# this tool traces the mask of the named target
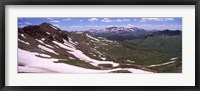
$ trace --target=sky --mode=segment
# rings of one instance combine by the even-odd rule
[[[63,30],[70,31],[84,31],[92,29],[98,29],[96,30],[104,29],[108,27],[114,27],[112,26],[121,27],[125,27],[129,28],[132,27],[136,27],[144,29],[148,31],[153,30],[163,30],[167,29],[174,30],[182,30],[182,18],[160,18],[158,17],[146,18],[139,17],[141,18],[135,18],[117,17],[106,17],[100,18],[96,17],[86,18],[85,17],[81,18],[70,17],[64,18],[50,17],[44,18],[18,18],[18,27],[22,28],[22,27],[30,25],[38,25],[44,22],[46,22],[54,25]]]

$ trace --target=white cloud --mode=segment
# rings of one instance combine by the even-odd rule
[[[141,24],[143,25],[139,25],[136,27],[142,28],[148,30],[155,30],[153,29],[160,30],[168,29],[173,30],[182,30],[182,25],[171,25],[173,24],[169,25],[164,25],[166,24],[159,25],[145,24]]]
[[[49,20],[54,20],[54,18],[46,18]]]
[[[140,22],[155,21],[173,21],[175,19],[173,18],[141,18]]]
[[[125,22],[132,21],[130,19],[117,19],[116,22]]]
[[[28,22],[25,22],[26,25],[31,25],[33,23]]]
[[[57,23],[61,21],[56,20],[52,20],[49,22],[52,22]]]
[[[119,19],[117,19],[116,22],[123,22],[123,20]]]
[[[173,21],[175,19],[173,18],[165,18],[165,21]]]
[[[57,23],[61,21],[55,20],[53,19],[55,18],[45,18],[47,19],[51,22]]]
[[[107,18],[105,18],[100,21],[102,22],[111,22],[113,21]]]
[[[84,26],[70,26],[70,28],[82,28]]]
[[[132,21],[129,19],[123,19],[123,21]]]
[[[91,18],[87,20],[91,22],[98,21],[100,20],[96,18],[95,18]]]
[[[141,22],[154,21],[163,21],[164,18],[141,18],[140,22]]]
[[[65,18],[67,19],[62,19],[62,21],[70,21],[72,19],[69,18]]]

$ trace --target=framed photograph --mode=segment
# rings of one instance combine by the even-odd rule
[[[176,91],[191,90],[199,90],[199,57],[198,59],[199,45],[198,39],[199,33],[199,18],[200,4],[199,0],[122,0],[124,1],[116,0],[50,0],[31,1],[23,0],[9,0],[5,1],[1,1],[1,31],[1,64],[1,89],[11,91],[32,89],[49,90],[108,90],[162,90],[172,90]]]

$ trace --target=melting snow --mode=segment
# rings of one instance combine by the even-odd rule
[[[51,34],[49,32],[45,32],[49,35]]]
[[[29,43],[22,40],[18,39],[19,41],[25,44],[30,45]]]
[[[44,38],[40,39],[43,41],[46,39]]]
[[[18,72],[41,72],[45,73],[48,72],[52,72],[69,73],[108,73],[112,71],[123,70],[128,70],[134,73],[152,73],[150,72],[144,71],[139,69],[125,68],[121,69],[123,68],[119,68],[108,70],[96,70],[83,68],[75,66],[62,63],[54,63],[54,62],[59,60],[57,59],[49,59],[36,57],[35,54],[21,49],[18,49],[18,63],[21,64],[26,65],[24,66],[18,66]]]
[[[79,43],[75,42],[75,44],[69,36],[68,38],[70,43],[74,45],[77,45]]]
[[[49,57],[50,59],[51,56],[45,54],[37,53],[35,54],[43,57]]]
[[[73,48],[74,48],[74,45],[71,44],[67,41],[63,39],[65,45],[70,47]]]
[[[69,47],[62,44],[58,42],[54,41],[52,42],[63,48],[69,50],[69,53],[72,54],[81,60],[86,61],[87,61],[91,64],[95,66],[98,66],[98,64],[112,64],[113,66],[117,66],[120,64],[116,63],[115,63],[111,61],[101,61],[94,59],[93,59],[89,57],[84,54],[83,53],[83,52],[74,48]]]
[[[76,58],[69,57],[69,59],[74,59]]]
[[[27,38],[23,35],[25,34],[21,34],[22,37],[25,38]]]
[[[168,62],[160,64],[152,65],[151,65],[147,67],[152,67],[161,66],[173,63],[176,61],[171,61],[169,62]]]
[[[176,60],[177,58],[176,56],[175,58],[171,58],[170,60]]]
[[[38,45],[38,47],[44,50],[55,54],[58,55],[58,53],[57,53],[53,50],[44,46],[40,45]]]
[[[128,62],[135,63],[135,61],[129,60],[127,60]]]
[[[72,47],[67,47],[71,45],[65,46],[68,44],[65,45],[55,41],[53,41],[53,43],[65,49],[70,50],[74,50],[76,48]]]
[[[57,30],[57,28],[55,26],[51,25],[51,27]]]
[[[48,47],[53,48],[55,48],[49,45],[44,43],[43,41],[36,39],[37,41],[43,44]]]
[[[90,38],[91,39],[98,41],[100,40],[91,36],[86,33],[86,36]]]

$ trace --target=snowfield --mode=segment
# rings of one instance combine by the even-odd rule
[[[117,66],[120,64],[116,63],[115,63],[111,61],[101,61],[94,59],[91,58],[84,54],[83,53],[82,51],[75,49],[75,47],[71,48],[73,47],[68,47],[72,45],[66,45],[68,46],[64,45],[65,44],[71,44],[66,41],[64,41],[66,42],[64,44],[60,43],[55,41],[53,41],[53,43],[65,49],[69,50],[68,53],[73,54],[73,55],[81,60],[82,60],[91,64],[95,66],[98,66],[100,64],[112,64],[113,66]]]
[[[48,72],[50,73],[54,72],[63,73],[108,73],[113,71],[122,70],[126,70],[130,71],[134,73],[151,73],[153,72],[144,71],[139,69],[127,68],[121,69],[123,68],[119,68],[108,70],[96,70],[83,68],[75,66],[62,63],[54,63],[54,62],[59,60],[57,59],[50,58],[50,59],[45,58],[41,58],[34,55],[38,53],[35,53],[23,50],[18,48],[18,64],[25,65],[23,66],[18,66],[18,72],[40,72],[44,73]]]

